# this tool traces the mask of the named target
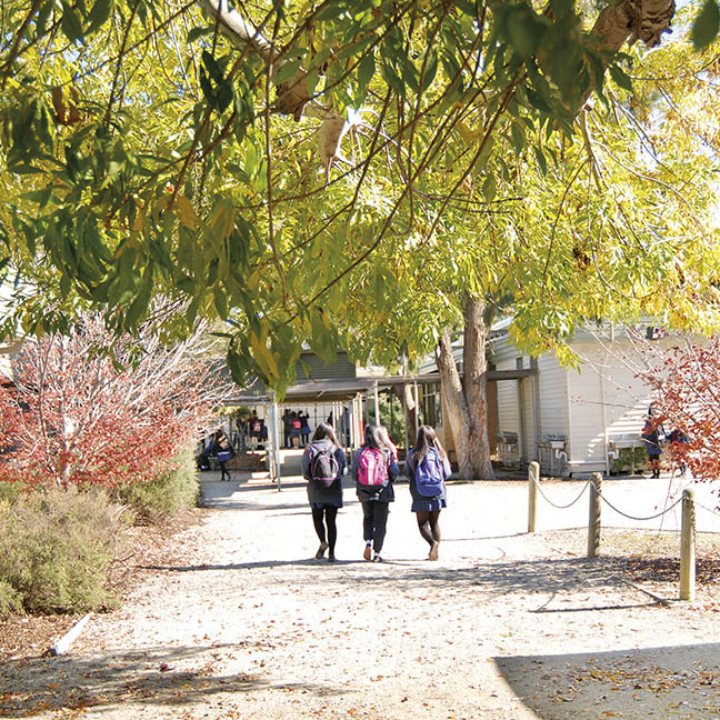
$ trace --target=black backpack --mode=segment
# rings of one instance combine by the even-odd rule
[[[339,473],[339,465],[335,455],[335,448],[332,446],[321,445],[317,443],[312,443],[307,451],[311,453],[310,466],[310,472],[311,480],[320,487],[325,488],[330,488],[338,477]]]

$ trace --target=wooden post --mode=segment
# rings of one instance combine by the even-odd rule
[[[588,549],[587,554],[588,558],[596,558],[599,554],[601,530],[601,505],[602,477],[601,473],[596,472],[591,475],[589,512],[588,537]]]
[[[270,461],[270,477],[272,483],[277,483],[278,492],[282,489],[280,442],[281,435],[279,428],[280,416],[279,407],[275,397],[275,392],[273,389],[270,396],[270,426],[268,430],[269,447],[267,446],[266,456]]]
[[[694,489],[684,489],[682,496],[681,554],[680,573],[680,600],[692,602],[695,598],[695,578],[696,564],[695,541],[696,537],[695,528],[695,518]]]
[[[534,461],[529,464],[528,473],[528,533],[535,533],[537,521],[537,504],[538,486],[540,475],[540,467],[538,462]]]
[[[49,649],[49,653],[51,656],[55,656],[67,653],[71,646],[80,635],[90,619],[93,613],[92,612],[87,614],[77,623],[59,640]]]

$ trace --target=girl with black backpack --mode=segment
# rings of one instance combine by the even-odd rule
[[[424,425],[420,427],[415,445],[409,452],[405,465],[405,475],[409,479],[412,502],[411,510],[416,513],[418,527],[421,535],[430,546],[428,559],[433,561],[438,559],[438,553],[441,537],[439,518],[441,510],[447,506],[445,480],[451,475],[451,467],[446,453],[443,448],[432,427]]]
[[[345,454],[338,442],[333,428],[330,424],[320,423],[316,429],[312,441],[303,454],[301,462],[302,474],[308,482],[307,490],[309,503],[312,511],[313,524],[321,544],[315,554],[316,560],[324,557],[325,552],[329,550],[328,561],[334,562],[337,536],[336,519],[338,509],[343,506],[342,487],[341,479],[346,466]]]
[[[351,475],[356,484],[357,494],[363,508],[363,537],[366,543],[362,558],[382,562],[381,552],[385,536],[390,502],[394,501],[394,493],[393,482],[399,474],[399,469],[392,451],[384,441],[381,428],[370,424],[365,427],[364,444],[353,456]]]

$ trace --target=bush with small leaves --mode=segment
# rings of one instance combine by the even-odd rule
[[[70,488],[66,490],[50,489],[20,496],[14,502],[0,501],[0,525],[3,529],[0,539],[0,598],[7,598],[5,612],[18,607],[18,599],[26,611],[47,613],[80,612],[115,605],[115,599],[107,586],[110,565],[118,553],[118,544],[123,536],[121,529],[127,522],[120,506],[111,502],[106,492],[93,489],[86,491]]]
[[[199,487],[197,465],[194,453],[191,448],[182,452],[168,470],[149,482],[121,485],[116,492],[118,501],[131,506],[138,521],[142,523],[161,523],[180,511],[196,506],[199,495]]]

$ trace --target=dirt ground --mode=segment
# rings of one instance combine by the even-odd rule
[[[173,538],[173,560],[141,569],[142,581],[119,611],[93,616],[69,654],[57,657],[32,657],[0,663],[0,717],[72,718],[246,718],[276,720],[288,718],[457,718],[492,720],[631,718],[720,719],[720,615],[718,547],[714,534],[701,534],[698,594],[694,603],[678,603],[678,509],[649,523],[637,523],[604,508],[601,558],[586,560],[587,495],[564,511],[541,501],[538,534],[527,535],[527,487],[521,482],[451,484],[441,522],[444,534],[438,562],[431,562],[415,526],[407,485],[398,485],[381,564],[362,562],[361,510],[351,489],[345,491],[346,504],[339,516],[338,563],[313,559],[317,548],[303,482],[285,481],[282,492],[262,479],[236,479],[227,483],[204,481],[207,509],[200,524],[187,528]],[[644,515],[655,514],[678,489],[663,481],[636,479],[606,482],[605,493],[615,506]],[[547,484],[546,495],[560,505],[570,503],[584,488],[581,482]],[[715,501],[708,496],[697,517],[701,530],[720,530],[720,518],[709,509]]]

